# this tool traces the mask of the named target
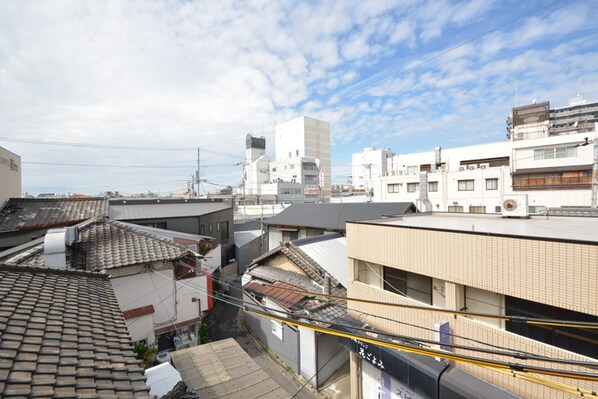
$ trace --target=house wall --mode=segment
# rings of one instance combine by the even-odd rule
[[[319,387],[326,383],[329,378],[341,367],[349,360],[349,352],[345,350],[343,346],[339,344],[338,337],[332,336],[325,334],[317,333],[317,346],[318,354],[317,358],[318,376],[317,386]],[[303,334],[301,347],[303,348]]]
[[[300,368],[299,347],[299,331],[293,327],[287,325],[282,323],[282,339],[273,333],[273,321],[269,319],[249,312],[244,312],[244,322],[248,327],[258,338],[258,339],[277,355],[288,366],[292,368],[295,372],[299,372]],[[244,301],[253,302],[253,299],[244,294]]]
[[[142,340],[145,340],[148,346],[153,346],[155,343],[155,336],[153,332],[153,314],[149,314],[138,317],[135,317],[127,319],[126,320],[127,327],[131,335],[132,341],[134,342]]]
[[[300,339],[300,344],[301,348],[300,353],[300,368],[301,366],[300,374],[313,386],[317,388],[321,379],[321,376],[318,372],[318,360],[317,335],[316,331],[303,327],[299,327]]]
[[[20,198],[22,189],[21,184],[21,157],[13,153],[2,147],[0,147],[0,207],[2,207],[9,198]]]
[[[473,308],[493,310],[500,315],[504,294],[598,316],[598,246],[591,245],[473,234],[455,233],[386,226],[349,223],[347,227],[347,244],[349,260],[349,278],[348,297],[360,298],[393,303],[425,306],[421,302],[389,292],[372,285],[356,281],[355,269],[358,261],[362,260],[425,275],[444,281],[443,295],[446,309],[461,310],[468,294]],[[528,351],[543,356],[588,361],[592,359],[506,331],[495,322],[434,312],[426,312],[349,302],[349,312],[374,327],[393,333],[434,340],[434,333],[416,327],[433,328],[436,323],[449,321],[451,332],[463,338],[454,338],[454,344],[481,346],[470,339],[476,339],[491,345],[511,348],[516,351]],[[507,375],[458,361],[455,366],[510,392],[525,398],[565,398],[570,396],[559,391]],[[598,384],[568,379],[558,379],[566,384],[596,391]],[[458,353],[481,356],[464,350],[454,350]],[[545,363],[531,362],[527,364],[547,366]],[[478,290],[467,293],[469,286]],[[563,368],[555,363],[549,365],[555,368]],[[584,369],[569,367],[580,372]],[[364,312],[373,316],[365,316],[359,312]]]
[[[248,264],[254,259],[261,255],[261,237],[257,237],[248,243],[241,247],[236,247],[237,274],[242,275],[245,271]]]

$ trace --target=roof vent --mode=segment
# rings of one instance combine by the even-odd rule
[[[74,226],[55,229],[51,229],[45,234],[44,244],[45,266],[49,268],[62,269],[66,269],[66,245],[76,241],[78,238],[78,229]]]

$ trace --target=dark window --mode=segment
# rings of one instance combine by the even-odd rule
[[[203,235],[205,233],[205,229],[203,224],[201,224],[200,227],[200,233],[198,234]]]
[[[587,356],[598,359],[598,330],[594,329],[570,328],[558,326],[546,326],[530,324],[518,322],[507,322],[506,327],[508,331],[539,341],[570,351]],[[598,317],[565,309],[513,297],[506,296],[506,309],[507,315],[570,321],[580,321],[585,322],[598,323]]]
[[[430,277],[385,266],[384,269],[384,289],[391,292],[414,299],[432,305],[432,278]]]
[[[288,242],[292,240],[294,240],[298,238],[298,231],[283,231],[283,240],[284,242]]]
[[[213,231],[213,225],[214,224],[210,223],[208,225],[208,233],[212,233]]]
[[[407,192],[411,193],[416,192],[419,188],[419,183],[407,183]]]
[[[229,226],[228,221],[224,222],[220,222],[220,226],[221,240],[224,240],[229,239]]]

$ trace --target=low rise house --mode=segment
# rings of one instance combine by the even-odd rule
[[[348,354],[339,343],[337,337],[319,333],[309,328],[299,327],[269,318],[268,315],[305,321],[316,326],[329,326],[346,315],[346,304],[342,300],[322,298],[311,295],[289,291],[289,289],[310,292],[326,293],[341,297],[346,297],[346,288],[340,283],[346,281],[346,239],[337,233],[298,240],[286,243],[254,260],[249,266],[243,278],[244,297],[247,302],[255,305],[251,309],[259,309],[264,315],[246,309],[244,316],[245,323],[255,335],[290,367],[305,378],[318,390],[348,359]]]
[[[225,265],[235,257],[234,248],[234,216],[233,207],[229,204],[220,200],[188,199],[111,199],[109,207],[109,219],[116,220],[146,226],[185,233],[214,237],[216,244],[222,247],[220,264]]]
[[[416,206],[410,202],[401,202],[395,203],[389,202],[387,203],[345,203],[323,204],[293,204],[275,216],[264,220],[264,224],[267,229],[268,237],[268,250],[274,249],[282,243],[296,239],[310,237],[335,232],[345,235],[347,221],[381,218],[385,216],[400,215],[417,212]]]
[[[114,398],[149,398],[144,375],[134,354],[131,339],[107,274],[95,272],[32,266],[13,266],[0,263],[0,398],[23,397],[91,397]]]
[[[100,218],[88,220],[76,226],[48,231],[44,239],[0,254],[0,260],[9,265],[59,267],[67,269],[100,272],[109,275],[118,302],[134,341],[144,341],[149,345],[155,345],[162,351],[197,344],[199,327],[203,311],[210,309],[211,303],[208,299],[211,295],[207,275],[201,271],[197,261],[199,255],[182,245],[141,230],[137,226],[110,220]]]
[[[100,198],[10,198],[0,210],[0,251],[5,250],[44,236],[48,229],[66,226],[72,226],[95,216],[108,216],[108,200]]]
[[[492,215],[456,215],[439,213],[410,215],[402,217],[347,223],[349,269],[348,297],[356,300],[348,303],[348,313],[379,333],[409,337],[411,344],[421,352],[441,348],[451,362],[436,371],[422,363],[414,369],[409,357],[396,350],[383,350],[372,344],[351,344],[352,398],[378,398],[377,394],[394,386],[418,398],[443,397],[442,390],[460,390],[460,398],[500,397],[488,390],[496,387],[513,395],[526,398],[565,398],[572,394],[591,396],[598,390],[596,371],[598,364],[598,257],[598,218],[544,216],[524,218],[503,218]],[[469,375],[458,384],[449,381],[455,370]],[[359,300],[379,301],[390,306],[383,306]],[[426,376],[415,380],[408,372],[413,368],[413,375]],[[384,357],[384,363],[371,359]],[[502,367],[492,367],[502,361]]]

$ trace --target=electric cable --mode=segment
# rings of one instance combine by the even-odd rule
[[[340,351],[344,349],[342,346],[336,351],[336,353],[327,360],[315,373],[310,379],[306,381],[303,385],[291,398],[292,399],[293,399],[298,395],[301,390],[306,387],[311,380],[316,377],[321,370],[334,358],[335,358],[338,353],[340,353]]]

